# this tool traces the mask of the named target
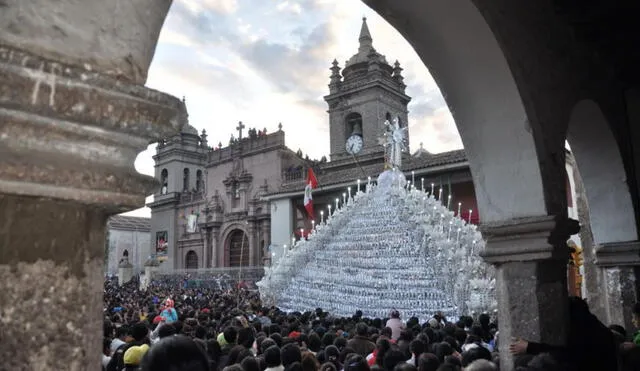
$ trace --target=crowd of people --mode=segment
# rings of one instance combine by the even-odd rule
[[[453,370],[486,371],[499,370],[500,362],[497,351],[498,325],[489,315],[449,319],[437,313],[424,324],[416,318],[404,319],[398,311],[392,310],[387,318],[364,318],[359,311],[349,318],[335,318],[320,308],[304,313],[284,313],[273,307],[263,307],[258,292],[245,283],[222,289],[217,285],[190,286],[181,278],[164,277],[153,281],[142,290],[136,280],[120,286],[113,280],[105,280],[103,371],[336,371],[449,371]],[[583,299],[571,298],[570,303],[570,324],[567,345],[561,347],[518,340],[509,345],[518,371],[550,370],[640,370],[640,335],[633,340],[622,326],[605,326],[592,315]],[[640,319],[640,304],[635,310]]]

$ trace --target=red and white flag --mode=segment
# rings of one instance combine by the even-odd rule
[[[310,218],[313,220],[315,219],[314,214],[312,195],[312,189],[317,188],[318,183],[312,168],[309,168],[307,174],[307,182],[304,193],[304,206]]]

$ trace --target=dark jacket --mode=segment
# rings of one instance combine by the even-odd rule
[[[599,321],[597,317],[591,314],[585,302],[581,299],[571,297],[570,304],[569,332],[566,347],[560,347],[537,343],[528,343],[527,353],[532,354],[549,353],[559,360],[570,364],[572,370],[617,370],[617,348],[613,334],[610,329]]]
[[[373,352],[377,346],[367,338],[363,336],[356,336],[347,342],[347,347],[352,349],[358,354],[364,357]]]

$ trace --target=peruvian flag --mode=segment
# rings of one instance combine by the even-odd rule
[[[314,215],[312,195],[312,189],[317,188],[318,183],[312,168],[308,168],[306,185],[304,193],[304,206],[309,216],[313,221]]]

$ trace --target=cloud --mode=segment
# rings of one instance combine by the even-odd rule
[[[453,120],[435,83],[411,46],[378,15],[356,0],[272,0],[261,2],[251,1],[177,0],[173,5],[164,27],[150,73],[149,85],[179,96],[186,95],[191,125],[209,130],[212,143],[226,142],[240,119],[249,126],[268,127],[270,131],[276,130],[278,122],[283,122],[287,132],[287,143],[293,148],[316,148],[318,138],[308,136],[310,132],[321,136],[327,143],[323,148],[311,151],[319,156],[328,151],[328,120],[326,104],[322,98],[327,92],[330,62],[335,58],[344,61],[357,51],[361,15],[367,16],[376,49],[387,56],[389,62],[399,60],[403,66],[408,95],[414,97],[409,106],[412,148],[422,141],[433,152],[456,148],[460,143]]]
[[[302,12],[302,7],[299,2],[292,1],[294,2],[288,1],[284,1],[279,3],[276,7],[276,9],[280,12],[286,12],[296,14],[301,14]]]
[[[190,10],[194,13],[197,13],[205,11],[212,11],[218,13],[227,15],[232,14],[236,12],[238,8],[237,0],[180,0],[176,1],[183,4]]]
[[[323,23],[318,25],[301,37],[300,45],[297,47],[280,42],[270,42],[265,39],[260,39],[254,42],[238,46],[237,51],[240,56],[267,81],[274,85],[281,92],[294,92],[306,98],[316,98],[321,95],[320,91],[327,83],[329,60],[325,50],[330,45],[337,41],[328,23]],[[296,33],[302,33],[301,29],[297,28]]]

